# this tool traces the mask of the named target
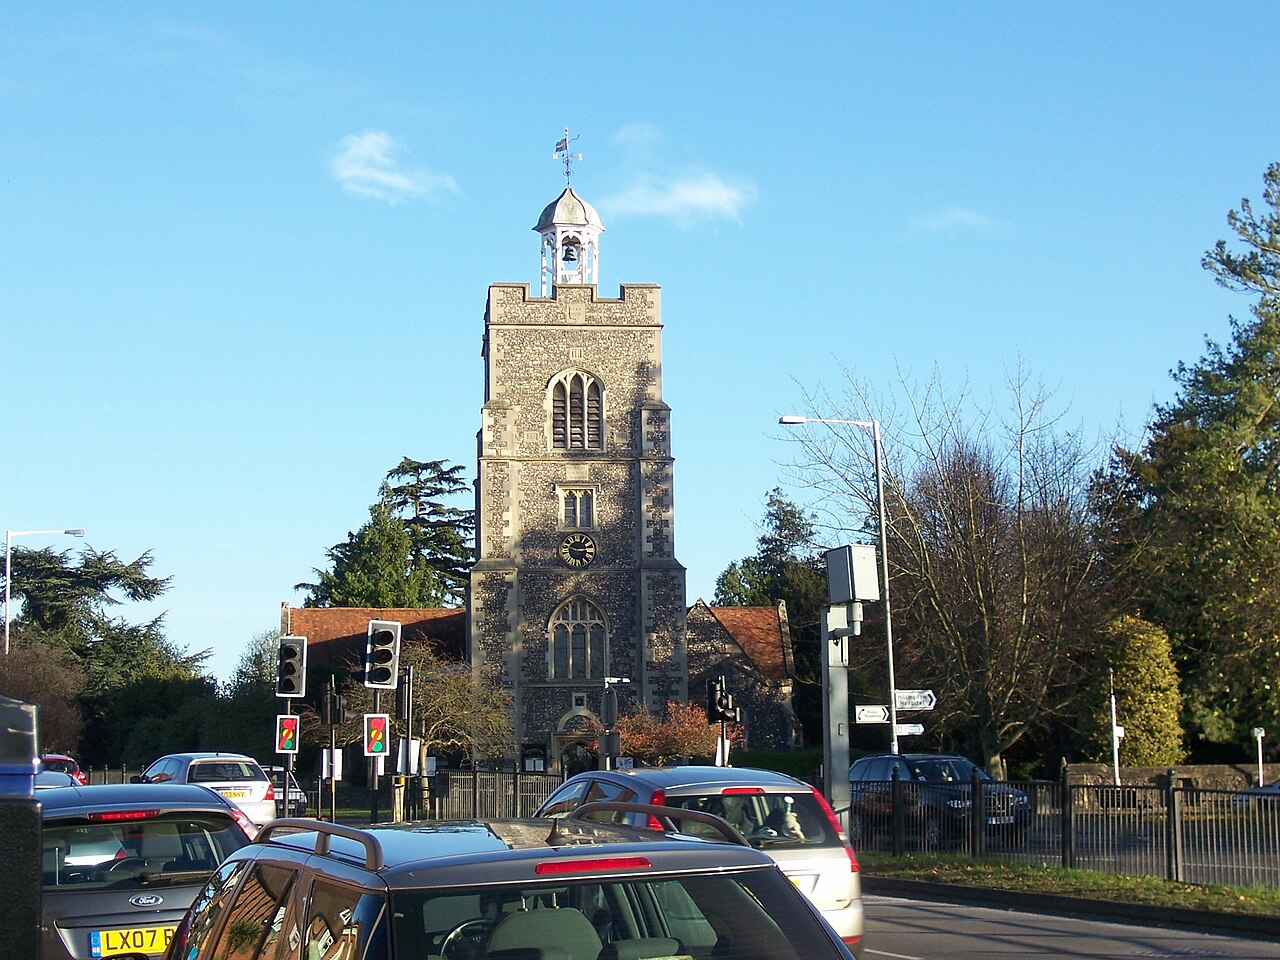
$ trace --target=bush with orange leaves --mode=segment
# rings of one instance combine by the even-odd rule
[[[707,759],[714,757],[721,724],[708,721],[706,711],[699,705],[668,701],[665,719],[655,716],[643,706],[620,718],[615,728],[620,735],[622,755],[632,758],[639,765],[655,766],[667,764],[683,757]],[[726,734],[734,746],[742,746],[746,740],[740,724],[729,723]]]

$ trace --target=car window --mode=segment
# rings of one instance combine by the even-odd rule
[[[219,761],[200,761],[192,764],[188,777],[188,782],[195,783],[255,781],[266,781],[266,775],[257,764],[241,761],[217,760]]]
[[[719,793],[695,796],[667,797],[666,805],[711,813],[729,822],[755,846],[771,848],[798,846],[839,845],[840,840],[811,790],[803,788],[787,793]],[[719,832],[709,825],[688,821],[676,821],[680,831],[692,835],[719,838]]]
[[[126,819],[98,822],[46,820],[41,834],[43,886],[49,892],[77,892],[109,887],[113,889],[149,889],[198,883],[231,853],[245,845],[249,840],[230,817],[213,814]]]
[[[383,956],[386,952],[385,900],[382,896],[347,887],[322,879],[316,879],[307,898],[308,907],[303,954],[304,960],[354,960],[368,956]]]
[[[591,782],[585,778],[583,780],[567,782],[551,794],[540,809],[539,816],[557,817],[565,816],[581,805],[582,799]]]
[[[172,779],[178,767],[178,760],[163,758],[153,764],[145,770],[143,775],[149,782],[164,782]]]
[[[174,957],[193,958],[209,955],[200,951],[216,929],[236,887],[236,880],[246,867],[247,861],[234,861],[219,868],[194,900],[187,914],[175,933],[167,955]]]
[[[227,919],[211,951],[202,955],[218,960],[251,960],[288,956],[288,951],[281,952],[281,948],[288,944],[291,938],[296,943],[298,935],[297,927],[289,931],[285,922],[287,899],[297,872],[279,865],[257,863],[248,869],[227,912]]]
[[[719,960],[794,960],[831,955],[831,945],[780,872],[770,869],[653,879],[649,876],[607,881],[591,878],[565,884],[392,892],[396,948],[412,956],[458,955],[456,941],[470,937],[485,945],[485,956],[554,956],[571,960],[591,960],[622,957],[688,958],[714,956]]]

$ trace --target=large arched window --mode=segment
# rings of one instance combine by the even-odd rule
[[[605,675],[606,643],[606,628],[603,616],[593,604],[581,598],[575,598],[562,605],[552,617],[548,671],[550,679],[561,680],[601,678]]]
[[[556,449],[603,449],[603,384],[593,376],[577,371],[569,371],[558,376],[550,385],[552,446]]]

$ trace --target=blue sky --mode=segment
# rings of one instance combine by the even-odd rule
[[[153,574],[173,578],[161,602],[120,612],[135,620],[164,612],[168,635],[227,678],[250,637],[271,627],[331,546],[364,522],[382,476],[404,456],[463,463],[472,478],[483,381],[479,354],[487,284],[538,280],[537,215],[565,184],[551,151],[564,126],[580,137],[573,185],[604,218],[600,294],[614,297],[623,281],[663,286],[665,398],[673,409],[678,556],[688,569],[689,600],[711,596],[719,571],[754,550],[764,498],[791,454],[775,421],[822,384],[839,389],[842,364],[885,391],[904,373],[998,395],[1009,367],[1022,363],[1087,429],[1140,431],[1152,404],[1172,397],[1171,369],[1248,312],[1248,299],[1219,289],[1198,264],[1243,196],[1259,199],[1265,166],[1278,159],[1276,3],[874,4],[224,4],[5,4],[0,11],[0,304],[6,463],[0,474],[0,520],[8,530],[85,527],[87,544],[129,559],[151,550]],[[70,537],[24,537],[15,544],[79,549]]]

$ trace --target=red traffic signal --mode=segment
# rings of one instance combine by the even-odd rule
[[[295,754],[299,752],[300,717],[296,715],[278,715],[276,719],[276,753]]]
[[[364,756],[387,756],[389,752],[390,719],[388,714],[364,714]]]

